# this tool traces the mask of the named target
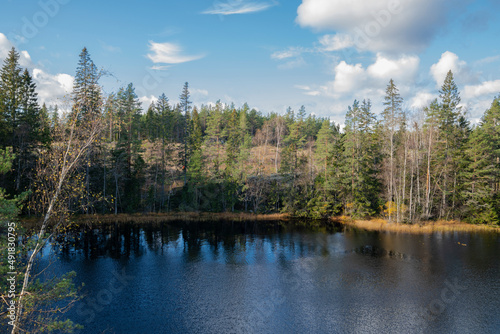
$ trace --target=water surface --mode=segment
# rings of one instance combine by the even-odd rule
[[[57,243],[45,255],[42,266],[49,261],[49,253],[58,256],[50,271],[60,274],[73,270],[77,272],[76,283],[86,283],[83,292],[85,296],[68,315],[71,319],[85,326],[81,333],[410,333],[500,333],[500,236],[493,233],[440,233],[417,235],[362,231],[319,222],[274,223],[258,222],[179,222],[139,224],[125,223],[88,226],[75,229],[68,239]]]

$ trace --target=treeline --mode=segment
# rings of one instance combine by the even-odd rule
[[[41,214],[37,201],[39,182],[35,174],[38,158],[59,144],[51,134],[79,111],[79,122],[85,122],[85,115],[99,115],[103,126],[101,138],[95,142],[79,168],[79,176],[86,195],[71,198],[69,205],[73,211],[84,213],[113,213],[191,211],[239,211],[265,213],[283,212],[298,216],[317,218],[343,214],[353,217],[383,216],[391,221],[411,223],[431,219],[458,219],[476,223],[498,224],[500,215],[500,98],[495,98],[477,126],[471,126],[460,106],[460,95],[450,70],[436,98],[427,108],[410,113],[403,109],[403,101],[392,79],[387,86],[383,112],[376,118],[370,100],[356,101],[348,107],[344,129],[326,119],[308,115],[303,106],[296,112],[289,107],[283,115],[275,113],[264,115],[245,104],[240,107],[224,104],[193,106],[187,82],[174,106],[164,94],[143,110],[132,83],[105,97],[99,84],[100,73],[84,47],[77,67],[70,111],[62,112],[55,107],[39,106],[35,86],[30,73],[19,66],[19,56],[15,49],[11,50],[0,71],[0,139],[2,148],[11,147],[16,157],[11,171],[3,177],[1,186],[12,196],[31,189],[31,195],[24,209],[25,214]]]

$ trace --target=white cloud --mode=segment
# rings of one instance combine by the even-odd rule
[[[73,82],[74,78],[70,75],[63,73],[53,75],[45,71],[32,61],[30,54],[25,50],[17,50],[19,53],[19,64],[21,67],[29,69],[32,73],[33,79],[37,86],[37,91],[40,104],[47,103],[49,104],[54,103],[61,105],[70,100],[70,94],[73,88]],[[11,49],[14,45],[4,34],[0,33],[0,61],[6,58]]]
[[[481,59],[476,61],[475,64],[480,66],[481,65],[488,64],[499,61],[500,59],[500,55],[495,55],[497,56],[492,56]]]
[[[175,64],[187,62],[199,59],[204,57],[204,55],[189,56],[182,54],[182,49],[179,45],[172,43],[164,42],[166,43],[157,43],[150,40],[149,48],[152,53],[147,54],[147,57],[155,64],[159,63],[166,64]]]
[[[143,96],[139,97],[139,101],[140,101],[142,106],[143,112],[146,112],[152,102],[156,102],[158,100],[156,96],[151,95],[149,96]]]
[[[304,93],[304,94],[311,96],[319,96],[321,94],[320,91],[309,91]]]
[[[172,66],[166,65],[156,65],[149,67],[153,70],[165,70],[171,67]]]
[[[278,65],[278,68],[284,70],[288,70],[300,67],[305,65],[306,64],[305,60],[301,57],[299,57],[288,61],[285,63]]]
[[[305,95],[314,96],[318,96],[322,93],[318,90],[314,90],[310,87],[305,85],[295,85],[295,89],[296,88],[303,91]]]
[[[208,98],[209,94],[208,90],[204,89],[194,88],[190,88],[191,99],[197,103],[202,102],[206,102]]]
[[[191,94],[193,95],[208,96],[208,91],[205,89],[198,89],[194,88],[196,89],[191,89]]]
[[[354,46],[354,42],[351,36],[347,34],[339,33],[341,34],[329,35],[325,35],[320,38],[319,41],[322,46],[324,51],[336,51],[340,50]]]
[[[39,97],[40,103],[59,103],[68,102],[70,98],[70,94],[72,91],[74,78],[70,75],[62,73],[54,75],[47,73],[40,69],[36,68],[33,71],[33,78],[37,85],[37,92]]]
[[[386,57],[378,53],[375,63],[369,66],[367,70],[368,74],[372,77],[382,79],[386,81],[392,78],[396,81],[404,83],[410,82],[414,80],[418,71],[420,60],[418,56],[403,56],[394,60]]]
[[[354,46],[359,49],[375,51],[417,52],[422,50],[428,45],[439,30],[446,22],[446,18],[452,8],[468,1],[469,0],[427,0],[411,1],[389,0],[303,0],[297,11],[296,22],[303,27],[308,27],[318,30],[333,30],[340,33],[349,35]]]
[[[419,109],[424,107],[429,106],[430,102],[439,97],[437,96],[439,95],[424,91],[420,91],[422,92],[417,92],[417,94],[412,98],[410,100],[409,104],[411,108],[415,108]]]
[[[263,2],[256,2],[240,0],[229,0],[231,1],[220,3],[216,3],[213,7],[202,12],[202,14],[228,15],[241,14],[246,14],[258,12],[265,10],[275,5],[275,3]]]
[[[477,98],[482,96],[496,94],[500,93],[500,80],[493,81],[487,81],[477,85],[465,85],[463,97],[466,99],[470,99]]]
[[[347,64],[345,61],[341,61],[335,68],[335,79],[332,86],[334,93],[344,93],[351,92],[355,89],[364,86],[364,81],[366,81],[366,74],[361,64],[351,65]]]
[[[430,72],[436,83],[436,87],[439,88],[441,87],[444,81],[449,70],[453,72],[455,83],[469,83],[476,80],[475,76],[470,70],[466,62],[459,59],[458,55],[449,51],[445,51],[441,56],[440,60],[436,63],[431,66]]]
[[[353,93],[364,89],[373,92],[383,91],[388,83],[389,79],[394,79],[399,88],[413,84],[417,75],[420,61],[417,56],[404,56],[394,59],[389,58],[381,54],[377,54],[375,62],[365,69],[361,64],[350,65],[343,61],[337,64],[334,70],[335,75],[335,79],[327,85],[326,92],[330,95],[336,96],[346,93]]]
[[[7,38],[3,33],[0,33],[0,63],[3,63],[3,61],[8,55],[8,54],[14,45]],[[24,50],[19,52],[19,50],[17,50],[20,56],[19,61],[20,66],[28,68],[32,68],[33,64],[30,56],[28,52]]]
[[[299,56],[303,53],[308,51],[303,48],[299,47],[290,47],[285,50],[281,51],[277,51],[270,55],[272,59],[281,60]]]
[[[7,57],[8,53],[12,47],[13,45],[7,38],[3,33],[0,33],[0,59],[4,59]]]

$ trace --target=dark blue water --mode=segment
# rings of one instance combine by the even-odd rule
[[[320,223],[236,223],[224,222],[181,223],[115,224],[76,228],[66,242],[56,243],[51,253],[58,256],[50,271],[59,274],[73,270],[77,272],[76,283],[86,283],[83,292],[85,297],[67,314],[72,320],[84,326],[82,333],[420,333],[500,333],[500,235],[493,233],[440,233],[421,235],[369,232]],[[51,258],[46,252],[42,266]]]

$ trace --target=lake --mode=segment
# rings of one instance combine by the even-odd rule
[[[39,268],[53,261],[46,275],[61,274],[73,270],[77,272],[76,283],[86,283],[82,291],[85,297],[66,315],[85,327],[79,333],[379,333],[500,333],[500,234],[453,232],[426,234],[404,234],[364,231],[330,223],[297,221],[293,222],[186,222],[101,224],[74,228],[67,238],[54,243],[45,252]]]

